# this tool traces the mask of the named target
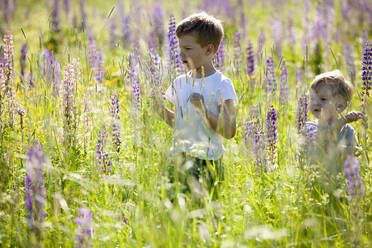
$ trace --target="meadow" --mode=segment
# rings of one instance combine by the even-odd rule
[[[0,8],[0,247],[372,247],[372,203],[371,126],[372,112],[370,103],[372,78],[372,3],[368,0],[266,0],[192,0],[188,1],[150,0],[75,0],[1,0]],[[170,151],[174,131],[155,113],[152,95],[168,88],[172,81],[185,70],[177,58],[179,51],[173,25],[188,16],[201,10],[222,20],[225,34],[214,61],[216,68],[231,79],[239,99],[237,107],[237,133],[232,139],[224,140],[224,179],[217,195],[211,198],[207,190],[195,184],[192,192],[182,193],[169,181],[168,172],[174,165]],[[338,68],[354,86],[353,101],[345,112],[356,110],[364,113],[365,119],[352,123],[360,149],[354,157],[340,158],[335,150],[319,151],[319,160],[313,161],[303,151],[304,140],[300,130],[304,122],[315,119],[308,110],[308,88],[315,75]]]

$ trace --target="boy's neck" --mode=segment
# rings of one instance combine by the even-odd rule
[[[204,70],[204,75],[203,75],[203,71],[202,67],[198,68],[197,69],[192,71],[192,73],[193,77],[198,78],[202,78],[204,76],[205,77],[209,76],[213,74],[217,71],[211,62],[210,64],[206,65],[203,66]]]

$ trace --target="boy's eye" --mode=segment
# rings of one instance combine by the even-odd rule
[[[321,98],[322,101],[326,101],[328,99],[324,98]]]

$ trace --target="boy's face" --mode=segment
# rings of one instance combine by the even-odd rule
[[[327,85],[324,85],[319,87],[318,88],[316,93],[313,89],[310,89],[310,111],[318,120],[322,117],[329,121],[331,121],[337,114],[342,112],[347,106],[347,102],[343,96],[339,95],[333,95],[331,87]]]
[[[203,47],[198,43],[197,39],[194,35],[190,34],[187,34],[180,37],[179,38],[180,51],[180,55],[182,62],[186,65],[188,69],[197,69],[197,70],[209,63],[210,63],[213,56],[213,50],[210,45]]]

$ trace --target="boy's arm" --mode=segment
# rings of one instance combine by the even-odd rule
[[[234,137],[236,133],[236,112],[233,99],[230,99],[225,101],[220,105],[218,106],[218,110],[219,114],[217,115],[211,112],[206,109],[205,114],[206,112],[206,117],[210,125],[216,132],[220,134],[225,138],[229,139]]]
[[[154,96],[153,97],[154,106],[155,110],[159,115],[169,126],[174,127],[175,123],[175,111],[170,110],[164,106],[164,99],[163,101],[164,95],[163,98]]]
[[[233,99],[225,100],[222,104],[218,106],[218,113],[217,115],[207,109],[205,105],[203,96],[197,93],[193,93],[190,97],[190,101],[195,107],[201,111],[201,115],[207,120],[211,128],[221,135],[225,138],[229,139],[234,137],[236,133],[236,112]]]

